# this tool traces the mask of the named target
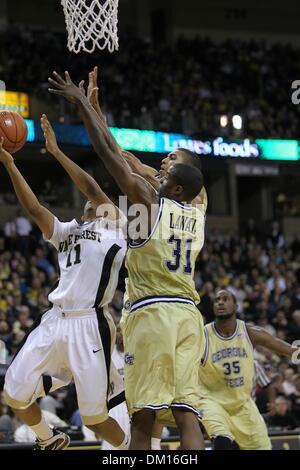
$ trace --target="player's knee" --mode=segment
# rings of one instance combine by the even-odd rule
[[[92,431],[96,434],[97,434],[101,435],[103,431],[105,431],[109,424],[109,420],[108,419],[100,423],[94,424],[86,424],[86,427]]]
[[[131,423],[132,429],[136,428],[150,435],[152,434],[153,425],[155,421],[155,412],[150,410],[143,409],[133,414]]]
[[[231,439],[229,437],[223,436],[218,436],[213,440],[214,450],[234,450]]]
[[[180,428],[190,426],[199,426],[199,422],[197,417],[195,413],[189,411],[185,411],[172,408],[172,413],[176,422],[177,426]]]

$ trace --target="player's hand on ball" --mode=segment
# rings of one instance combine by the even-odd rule
[[[53,88],[47,88],[49,92],[57,95],[62,96],[72,103],[76,103],[84,94],[84,90],[82,85],[79,87],[76,86],[71,79],[69,74],[66,70],[65,75],[65,80],[54,70],[53,75],[54,78],[49,77],[48,80],[52,87]]]
[[[10,163],[14,161],[12,155],[3,148],[4,139],[2,136],[0,139],[0,162],[4,164],[6,164]]]
[[[41,118],[41,126],[44,133],[46,148],[48,152],[54,155],[59,151],[59,149],[54,131],[46,115],[44,113]]]

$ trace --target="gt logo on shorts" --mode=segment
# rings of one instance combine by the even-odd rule
[[[134,355],[130,355],[129,353],[125,353],[125,363],[129,365],[133,365],[134,361]]]

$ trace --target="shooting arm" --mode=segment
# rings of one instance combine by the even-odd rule
[[[122,150],[120,146],[118,146],[123,156],[131,169],[132,172],[142,177],[147,181],[157,190],[159,187],[159,182],[156,178],[157,171],[155,169],[141,163],[139,159],[134,155],[128,151]],[[88,100],[104,125],[107,127],[109,133],[111,134],[108,125],[107,120],[103,113],[101,109],[99,97],[98,74],[98,68],[96,65],[93,70],[89,74],[89,81],[87,93]]]
[[[56,159],[66,171],[79,190],[96,206],[103,204],[110,204],[111,206],[116,207],[101,189],[97,182],[86,172],[64,154],[58,146],[54,131],[46,115],[43,113],[41,120],[41,124],[44,134],[47,149]],[[117,215],[112,213],[111,215],[114,219]]]
[[[118,210],[108,196],[103,192],[98,184],[95,179],[82,169],[62,152],[59,148],[58,151],[53,155],[60,164],[61,164],[77,187],[86,197],[89,200],[96,206],[104,204],[108,204],[115,207],[115,217],[118,218]]]
[[[29,216],[36,224],[40,229],[47,239],[51,239],[53,234],[54,226],[54,215],[48,210],[40,204],[37,198],[17,168],[13,160],[9,162],[3,163],[10,177],[17,197],[21,205],[25,210]]]

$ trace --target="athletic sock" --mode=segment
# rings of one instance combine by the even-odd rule
[[[43,441],[48,439],[54,436],[52,429],[48,426],[48,425],[43,417],[42,417],[41,421],[37,424],[29,427],[34,431],[34,433],[37,435],[38,439]]]
[[[151,440],[151,450],[161,450],[161,439],[152,437]]]

